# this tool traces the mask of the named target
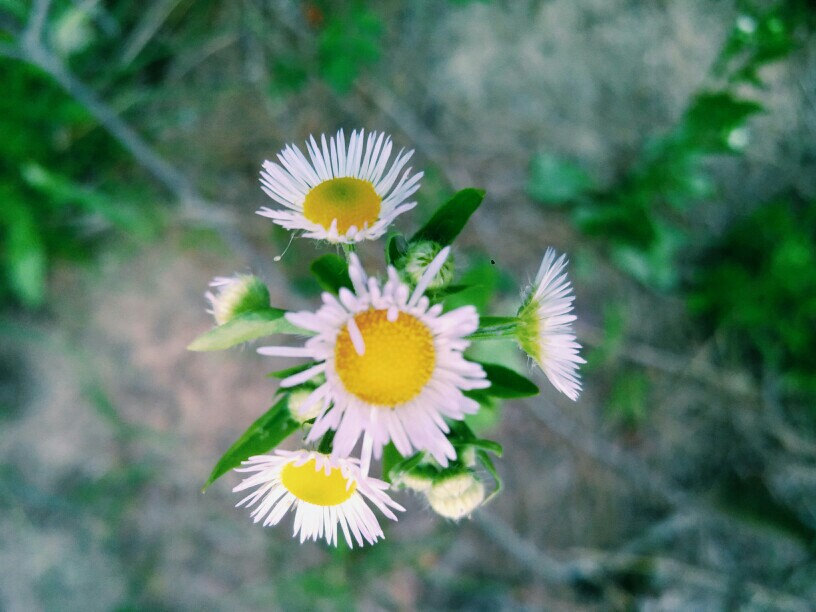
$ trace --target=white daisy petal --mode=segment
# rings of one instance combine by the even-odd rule
[[[276,525],[294,505],[293,537],[298,537],[301,543],[308,539],[323,539],[336,546],[338,522],[349,546],[353,546],[351,534],[361,547],[364,540],[371,544],[383,537],[383,532],[368,503],[372,504],[391,520],[397,520],[392,510],[404,511],[403,507],[391,499],[385,492],[388,488],[387,483],[363,474],[358,459],[335,459],[317,452],[305,450],[291,452],[277,450],[275,454],[252,457],[235,471],[254,473],[234,488],[235,492],[257,487],[256,491],[240,501],[237,506],[256,506],[251,515],[255,523],[263,521],[263,526]]]
[[[586,361],[577,353],[582,347],[577,343],[572,324],[576,317],[572,314],[574,297],[572,286],[564,270],[567,263],[566,256],[562,255],[556,259],[556,252],[550,247],[546,252],[535,280],[525,291],[518,317],[520,321],[516,334],[517,343],[539,366],[556,389],[575,401],[581,392],[581,384],[578,365]]]
[[[277,157],[278,162],[265,161],[261,174],[262,189],[274,201],[289,210],[274,210],[263,206],[257,213],[271,219],[277,224],[292,231],[302,230],[305,237],[347,244],[380,238],[395,217],[413,208],[417,203],[405,201],[418,189],[423,173],[412,173],[410,168],[397,179],[414,151],[400,152],[391,163],[392,142],[383,133],[370,132],[366,138],[363,130],[352,132],[347,144],[342,128],[331,138],[321,135],[320,146],[312,135],[305,143],[308,157],[295,145],[287,145]]]
[[[283,386],[297,385],[320,371],[325,374],[325,391],[323,408],[308,435],[309,441],[316,441],[330,430],[334,430],[333,453],[335,457],[348,456],[363,437],[366,457],[380,457],[384,446],[391,440],[402,455],[408,456],[417,451],[426,451],[444,466],[456,455],[445,434],[450,430],[444,419],[460,420],[478,410],[478,403],[464,396],[463,391],[490,386],[480,365],[465,360],[463,353],[470,343],[464,338],[478,328],[478,313],[473,307],[465,307],[443,314],[439,308],[431,308],[422,293],[423,285],[436,274],[450,251],[446,247],[433,260],[414,294],[399,278],[395,270],[389,269],[385,286],[376,278],[367,277],[357,256],[350,257],[349,272],[355,291],[342,290],[338,298],[326,296],[317,312],[288,315],[292,323],[317,333],[305,342],[303,353],[287,348],[271,347],[264,351],[278,356],[286,352],[315,361],[317,365],[284,381]]]

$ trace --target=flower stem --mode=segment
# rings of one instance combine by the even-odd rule
[[[480,325],[477,331],[466,337],[470,340],[480,340],[505,339],[514,337],[518,326],[519,321],[517,317],[482,317],[480,320]]]

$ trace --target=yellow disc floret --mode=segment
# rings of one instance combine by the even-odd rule
[[[372,183],[358,178],[344,177],[324,181],[314,187],[307,193],[303,206],[303,214],[310,221],[329,229],[336,218],[338,234],[345,234],[351,226],[356,226],[359,231],[367,224],[371,226],[379,216],[382,198],[377,194]]]
[[[356,315],[354,319],[363,339],[364,351],[360,355],[353,344],[347,326],[338,334],[335,351],[335,368],[346,390],[370,404],[386,407],[392,407],[410,400],[417,396],[431,377],[436,363],[436,356],[432,334],[426,325],[410,314],[399,312],[395,322],[388,321],[386,310],[369,310]]]
[[[339,468],[332,468],[328,476],[323,469],[316,470],[316,459],[312,459],[300,466],[296,466],[292,463],[285,464],[281,472],[281,481],[284,487],[296,497],[305,502],[320,506],[334,506],[342,504],[352,496],[356,489],[356,483],[352,482],[350,486],[347,479],[343,476]]]

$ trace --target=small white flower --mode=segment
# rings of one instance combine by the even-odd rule
[[[365,140],[363,130],[352,132],[347,149],[343,129],[327,141],[324,134],[319,145],[312,136],[305,144],[310,160],[295,145],[289,145],[277,156],[280,164],[266,160],[261,175],[262,188],[267,195],[283,206],[286,210],[263,207],[257,212],[290,231],[304,230],[304,237],[325,240],[334,243],[352,243],[380,238],[398,215],[415,207],[417,203],[405,201],[418,190],[422,172],[411,175],[411,167],[398,176],[414,152],[401,150],[388,168],[392,147],[391,139],[382,133],[371,132]]]
[[[270,298],[268,289],[262,281],[253,275],[237,274],[231,277],[215,277],[209,285],[215,292],[207,292],[205,296],[211,304],[211,310],[207,311],[214,315],[217,325],[223,325],[242,313],[269,307],[270,303]]]
[[[479,479],[469,472],[464,472],[447,476],[436,481],[426,494],[432,509],[438,514],[446,518],[458,520],[469,515],[483,503],[485,496],[485,488]]]
[[[586,362],[578,353],[581,347],[576,341],[572,323],[577,317],[571,314],[575,297],[572,292],[572,285],[563,271],[567,262],[564,254],[556,260],[556,252],[550,247],[545,254],[534,283],[525,290],[518,316],[519,320],[516,336],[519,345],[541,368],[555,388],[574,401],[579,397],[581,386],[578,365]]]
[[[317,540],[323,538],[330,544],[337,545],[338,523],[349,546],[353,547],[352,535],[359,546],[364,546],[364,541],[373,544],[384,535],[375,515],[366,502],[373,504],[390,520],[398,520],[391,509],[405,511],[387,495],[388,484],[380,480],[362,475],[358,459],[334,459],[321,453],[306,450],[292,451],[276,450],[274,455],[255,456],[244,462],[236,471],[254,473],[234,488],[234,492],[255,488],[256,490],[240,501],[236,507],[257,505],[251,514],[255,523],[262,521],[264,526],[276,525],[291,508],[295,509],[293,537],[300,535],[301,544],[307,539]]]
[[[308,436],[309,441],[319,440],[328,430],[336,430],[332,449],[336,456],[348,456],[360,438],[364,439],[362,458],[365,465],[372,455],[380,457],[384,445],[391,441],[403,456],[426,450],[444,467],[457,455],[445,434],[450,430],[444,418],[460,420],[478,410],[479,403],[463,395],[464,391],[490,386],[481,366],[465,359],[462,353],[470,344],[465,338],[478,328],[478,314],[473,306],[465,306],[443,314],[441,305],[431,306],[423,293],[444,263],[450,251],[447,246],[437,255],[413,290],[400,280],[396,269],[389,267],[387,281],[383,286],[376,278],[367,278],[356,255],[351,254],[349,272],[355,292],[342,288],[337,297],[328,293],[322,295],[323,305],[318,311],[286,314],[292,324],[315,333],[302,347],[264,346],[257,351],[265,355],[309,358],[320,363],[282,381],[281,387],[293,387],[323,373],[326,379],[301,406],[305,412],[319,402],[322,410]]]

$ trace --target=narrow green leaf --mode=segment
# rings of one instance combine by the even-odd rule
[[[411,238],[411,242],[416,242],[422,240],[429,240],[445,246],[451,244],[463,229],[470,217],[479,207],[485,195],[485,190],[469,188],[460,191],[444,204],[440,206],[429,221]]]
[[[405,459],[397,450],[393,443],[389,443],[384,449],[383,457],[382,470],[383,478],[390,483],[400,474],[416,467],[422,460],[424,456],[424,452],[418,452]]]
[[[287,405],[289,396],[283,396],[278,402],[248,428],[244,433],[227,451],[217,463],[202,490],[202,493],[218,478],[250,457],[268,452],[290,435],[300,428],[300,424],[293,419]]]
[[[478,438],[469,425],[464,421],[451,421],[449,439],[454,446],[469,446],[496,454],[497,456],[501,456],[503,452],[503,447],[498,443],[490,440]]]
[[[337,293],[341,287],[352,288],[352,284],[348,272],[348,265],[345,259],[335,254],[326,254],[313,261],[310,267],[312,274],[316,277],[317,281],[321,288],[332,293]]]
[[[242,314],[225,324],[214,328],[195,339],[187,348],[192,351],[208,351],[223,350],[253,339],[280,333],[295,334],[307,334],[308,332],[295,327],[284,318],[285,310],[270,307],[264,310],[258,310]]]
[[[407,251],[408,245],[405,237],[401,234],[396,233],[389,236],[386,241],[385,254],[386,264],[397,268],[401,268],[401,261]]]
[[[392,468],[402,461],[402,457],[396,448],[393,442],[389,442],[383,449],[382,466],[382,473],[384,481],[391,483],[390,475]]]
[[[317,365],[317,362],[309,361],[307,363],[276,371],[270,372],[266,377],[273,378],[284,379],[299,373]]]
[[[465,446],[469,446],[484,451],[492,453],[499,457],[501,457],[503,453],[503,446],[495,441],[479,438],[466,442],[462,442],[458,445]],[[458,444],[454,444],[455,447]]]
[[[12,219],[5,242],[5,252],[0,252],[0,262],[5,256],[8,277],[13,290],[22,303],[30,307],[40,306],[44,302],[46,289],[47,255],[41,236],[42,230],[37,224],[31,211],[24,205],[19,205],[10,209],[18,215]]]
[[[477,396],[482,394],[494,397],[507,398],[518,398],[538,395],[539,391],[538,387],[531,381],[527,378],[501,365],[479,362],[485,371],[488,379],[491,383],[491,387],[468,392],[465,394],[471,397]]]
[[[494,481],[496,486],[495,490],[487,497],[483,503],[483,505],[487,503],[501,491],[503,487],[503,482],[490,456],[483,450],[477,450],[477,457],[484,468],[490,474]]]

